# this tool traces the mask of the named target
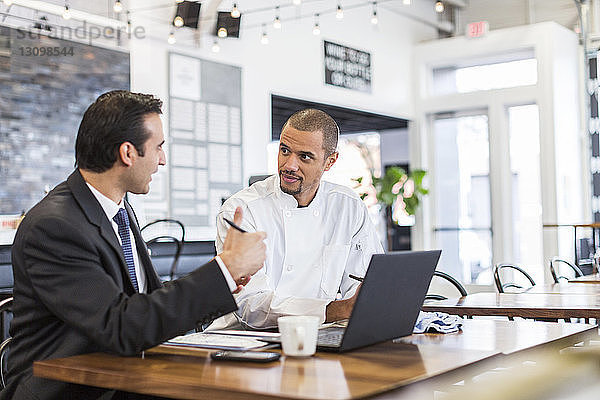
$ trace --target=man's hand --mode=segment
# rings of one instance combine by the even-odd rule
[[[326,308],[326,322],[332,322],[341,320],[349,318],[355,303],[362,284],[359,284],[353,296],[347,299],[335,301],[331,302]]]
[[[236,292],[240,290],[242,286],[248,282],[250,276],[257,272],[262,266],[266,258],[266,246],[263,240],[267,237],[265,232],[242,233],[235,229],[229,229],[223,245],[223,252],[219,255],[223,262],[238,285]],[[234,213],[234,223],[238,225],[242,225],[242,211],[239,206]]]

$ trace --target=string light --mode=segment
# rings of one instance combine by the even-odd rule
[[[114,4],[113,9],[116,13],[120,13],[123,9],[123,7],[122,3],[118,0],[116,0]]]
[[[173,31],[171,31],[169,35],[168,40],[167,40],[170,45],[171,43],[171,45],[176,43],[176,39],[175,35]]]
[[[218,37],[223,38],[227,37],[228,35],[227,29],[224,27],[220,27],[217,33]]]
[[[313,35],[320,35],[319,17],[319,14],[315,14],[315,23],[313,29]]]
[[[178,15],[174,18],[173,23],[178,28],[183,26],[184,25],[184,21],[182,17]]]
[[[132,29],[132,23],[130,17],[130,11],[127,11],[127,20],[126,33],[129,34],[131,33]]]
[[[341,4],[338,3],[336,13],[336,18],[339,19],[343,19],[344,15],[344,13]]]
[[[276,29],[281,29],[281,22],[279,16],[279,6],[277,6],[275,10],[276,10],[276,15],[273,22],[273,27]]]
[[[220,47],[217,41],[216,40],[213,42],[212,49],[211,47],[212,52],[217,53],[220,51]]]
[[[444,10],[444,5],[442,1],[437,1],[435,5],[435,11],[438,13],[442,13]]]
[[[377,25],[378,24],[377,7],[377,3],[375,2],[373,2],[373,9],[372,13],[371,22],[373,25]]]
[[[65,2],[64,10],[63,11],[62,16],[65,20],[69,20],[71,17],[71,13],[67,2]]]
[[[239,18],[240,16],[241,15],[236,3],[234,3],[232,9],[230,13],[231,17],[235,18]]]
[[[263,45],[267,45],[269,42],[269,41],[266,30],[266,26],[267,25],[263,24],[263,30],[261,38],[261,42]]]

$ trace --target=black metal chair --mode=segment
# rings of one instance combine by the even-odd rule
[[[511,269],[519,272],[530,282],[531,286],[535,286],[535,282],[533,279],[528,273],[518,266],[513,264],[499,263],[494,268],[494,279],[496,287],[499,293],[505,293],[506,288],[522,289],[526,288],[514,282],[510,282],[502,283],[501,275],[501,271],[505,269]]]
[[[579,277],[584,275],[579,267],[565,260],[558,257],[553,257],[550,262],[550,271],[553,279],[555,283],[559,283],[560,279],[569,280],[570,278],[561,274],[560,273],[560,266],[565,265],[570,268],[573,273],[574,273],[574,277]]]
[[[467,295],[467,292],[463,285],[460,282],[450,275],[444,272],[440,271],[434,271],[434,277],[438,277],[448,281],[456,288],[462,297]],[[448,298],[444,296],[437,294],[427,294],[424,300],[444,300]]]
[[[12,339],[9,335],[5,328],[6,323],[10,320],[12,313],[13,298],[10,297],[5,299],[0,302],[0,318],[2,322],[2,330],[3,340],[0,344],[0,376],[1,390],[5,387],[6,364],[6,360],[9,349],[9,345]]]
[[[171,280],[175,278],[177,273],[177,266],[185,241],[185,227],[180,221],[173,219],[158,219],[147,224],[141,228],[142,236],[149,250],[151,256],[155,259],[159,256],[172,256],[173,258],[168,271],[164,271],[159,264],[155,262],[155,267],[162,280]],[[172,246],[164,245],[167,243],[172,243]]]

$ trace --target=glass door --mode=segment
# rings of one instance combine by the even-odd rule
[[[436,115],[433,120],[433,185],[435,245],[443,250],[438,268],[450,274],[465,283],[472,283],[488,285],[492,283],[492,225],[490,193],[490,167],[488,117],[486,112],[474,112],[468,114]]]

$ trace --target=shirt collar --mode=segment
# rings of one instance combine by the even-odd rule
[[[87,181],[86,184],[100,204],[101,207],[105,213],[110,222],[112,219],[118,212],[120,208],[124,208],[124,203],[122,199],[119,204],[116,203],[112,200],[104,195],[89,183]]]
[[[291,209],[298,208],[298,202],[293,196],[283,192],[280,185],[280,176],[276,174],[276,178],[274,181],[274,189],[276,194],[278,198],[282,201],[284,208]],[[318,188],[315,196],[311,202],[304,208],[318,207],[318,205],[322,196],[322,181],[321,181]]]

